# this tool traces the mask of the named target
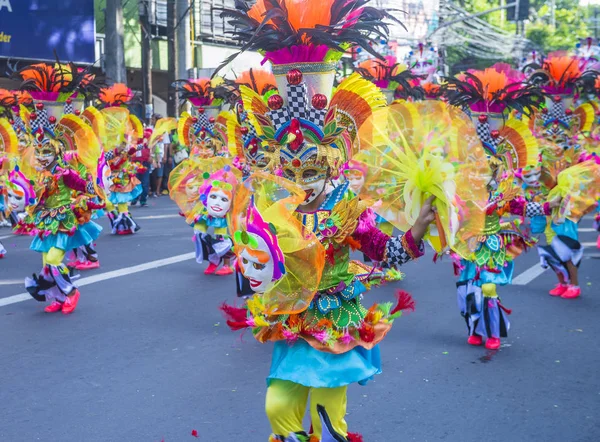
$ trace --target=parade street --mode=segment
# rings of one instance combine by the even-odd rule
[[[168,197],[151,199],[148,208],[132,207],[132,213],[143,229],[133,236],[110,236],[106,217],[98,222],[105,228],[97,243],[102,268],[81,273],[79,308],[71,315],[49,314],[24,291],[23,278],[41,270],[41,255],[28,250],[30,238],[13,236],[8,228],[0,229],[0,235],[8,253],[0,262],[0,333],[3,337],[0,354],[0,442],[160,442],[203,441],[266,441],[271,430],[263,409],[272,344],[258,344],[250,333],[230,332],[219,310],[220,303],[236,301],[234,277],[205,276],[193,253],[192,232]],[[551,297],[546,292],[555,285],[554,273],[540,271],[535,249],[517,259],[514,285],[498,289],[505,306],[512,309],[510,334],[498,352],[466,345],[466,327],[457,309],[452,263],[446,258],[434,265],[431,249],[418,261],[404,266],[405,280],[370,292],[364,302],[390,300],[398,287],[410,292],[416,300],[416,311],[397,320],[382,345],[383,373],[364,387],[350,386],[347,419],[350,430],[362,433],[366,442],[443,441],[479,442],[554,441],[597,441],[600,430],[600,342],[599,338],[600,290],[599,253],[590,217],[580,223],[580,236],[587,249],[580,270],[582,297],[572,300]]]

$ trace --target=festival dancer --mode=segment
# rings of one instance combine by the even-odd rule
[[[231,160],[221,157],[206,159],[187,159],[172,171],[169,181],[170,196],[178,205],[187,222],[194,228],[194,239],[197,263],[208,261],[208,266],[203,273],[224,276],[232,274],[231,259],[233,255],[231,251],[233,245],[228,228],[227,216],[231,207],[235,187],[241,174],[237,169],[231,167]]]
[[[128,235],[133,234],[140,230],[140,226],[133,218],[128,206],[141,195],[143,188],[136,174],[143,171],[144,166],[131,160],[144,148],[150,135],[145,133],[142,124],[137,117],[129,112],[127,105],[133,102],[134,94],[126,85],[118,83],[110,87],[101,89],[98,95],[99,106],[106,130],[103,145],[106,160],[112,172],[109,182],[107,207],[109,211],[108,215],[111,225],[111,234]]]
[[[87,182],[68,161],[64,146],[84,147],[91,150],[97,139],[89,127],[77,116],[70,114],[71,110],[82,103],[77,94],[84,75],[75,66],[59,64],[53,65],[39,64],[23,68],[18,74],[24,81],[22,87],[28,89],[35,102],[35,111],[28,116],[27,128],[34,146],[34,152],[38,174],[36,181],[36,200],[29,203],[30,220],[25,222],[32,225],[34,236],[30,249],[42,253],[43,268],[39,274],[25,280],[26,288],[33,298],[41,302],[52,301],[44,310],[49,313],[61,311],[65,314],[72,313],[76,308],[80,295],[63,260],[66,252],[93,241],[99,236],[101,228],[93,222],[82,222],[82,212],[88,211],[88,203],[96,194],[93,183]]]
[[[508,310],[500,302],[496,287],[511,284],[514,267],[514,259],[536,242],[521,230],[518,220],[501,223],[501,217],[507,214],[530,217],[550,214],[551,208],[559,204],[558,200],[547,203],[527,202],[514,182],[514,173],[520,169],[537,164],[539,152],[537,142],[524,123],[511,117],[509,111],[513,109],[528,114],[541,102],[541,91],[534,86],[520,82],[520,73],[507,71],[505,64],[480,71],[470,71],[447,81],[446,92],[449,103],[463,108],[471,117],[475,124],[480,141],[488,155],[492,173],[487,181],[489,199],[485,207],[486,212],[485,223],[470,257],[461,259],[457,266],[460,271],[457,294],[459,307],[468,327],[468,344],[478,346],[486,339],[485,347],[492,350],[498,349],[501,344],[500,338],[506,337],[509,329]]]
[[[403,296],[395,308],[390,304],[377,305],[368,310],[362,306],[360,295],[368,288],[353,271],[349,255],[351,246],[360,248],[374,260],[400,264],[423,255],[422,238],[433,215],[430,202],[423,205],[418,221],[404,236],[390,237],[376,228],[366,204],[348,192],[348,184],[330,188],[326,185],[339,175],[357,139],[357,130],[376,108],[386,106],[385,97],[374,85],[355,74],[343,81],[332,96],[335,63],[344,54],[338,49],[356,44],[353,31],[339,33],[339,29],[384,29],[385,12],[369,7],[353,8],[354,1],[332,2],[327,6],[306,0],[285,11],[279,2],[258,2],[251,7],[240,3],[241,11],[227,11],[240,26],[236,31],[244,50],[261,50],[272,64],[279,92],[265,101],[249,89],[242,89],[245,109],[265,145],[265,154],[281,171],[285,179],[258,171],[237,188],[231,215],[235,250],[243,272],[257,295],[247,301],[245,309],[223,306],[233,329],[250,327],[261,342],[275,341],[266,400],[266,410],[272,429],[271,441],[282,441],[292,436],[299,440],[321,440],[323,433],[316,405],[325,405],[333,427],[345,440],[358,441],[360,436],[348,433],[345,419],[347,386],[355,382],[364,383],[381,371],[378,344],[402,309],[411,305]],[[310,436],[303,431],[303,419],[309,397],[313,431]],[[278,14],[282,21],[261,27],[264,15]],[[361,33],[361,42],[369,51],[371,41]],[[280,212],[268,210],[272,200]],[[316,257],[293,259],[304,253]],[[310,33],[310,28],[318,26],[321,32]],[[277,205],[277,200],[285,200],[285,204]]]
[[[579,143],[585,142],[584,133],[589,133],[595,121],[595,108],[589,103],[584,103],[576,107],[573,106],[574,94],[583,87],[584,83],[595,80],[596,73],[587,69],[587,61],[574,56],[563,54],[550,54],[544,60],[541,66],[531,74],[531,80],[537,82],[542,88],[546,96],[545,107],[531,119],[530,126],[534,134],[546,144],[546,154],[550,156],[549,160],[553,179],[552,186],[556,186],[561,172],[563,182],[570,175],[573,184],[577,183],[580,189],[574,187],[571,195],[565,192],[565,184],[550,193],[566,198],[559,210],[562,214],[554,213],[551,225],[552,231],[548,237],[549,243],[545,246],[537,247],[543,267],[554,269],[560,282],[550,291],[550,295],[570,299],[579,297],[581,293],[578,280],[578,267],[583,255],[583,247],[578,238],[578,226],[576,220],[585,213],[582,206],[587,204],[580,200],[576,208],[570,200],[579,198],[583,189],[587,189],[586,182],[593,183],[594,172],[593,168],[580,165],[575,167],[585,153],[585,147]],[[588,195],[595,193],[592,186]]]

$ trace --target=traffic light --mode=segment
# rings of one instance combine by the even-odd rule
[[[518,21],[527,20],[529,15],[530,1],[528,0],[509,0],[510,4],[511,3],[519,2]],[[507,21],[515,21],[516,9],[516,5],[507,8]]]

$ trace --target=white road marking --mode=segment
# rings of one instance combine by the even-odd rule
[[[177,218],[184,218],[177,214],[170,214],[168,215],[156,215],[137,217],[136,215],[135,219],[145,220],[146,219],[158,219]]]
[[[581,243],[583,247],[591,247],[596,248],[597,243],[595,242],[583,242]]]
[[[513,279],[512,284],[515,285],[526,285],[535,279],[539,276],[546,270],[538,263],[517,276]]]
[[[115,278],[132,274],[173,264],[195,258],[195,252],[191,252],[167,258],[153,261],[142,264],[121,269],[98,274],[83,278],[81,278],[76,281],[76,285],[79,287]],[[28,293],[22,293],[20,294],[5,298],[0,298],[0,307],[28,300],[33,299]]]
[[[0,236],[0,240],[9,238],[17,236],[12,234],[10,235],[8,235]]]
[[[578,228],[578,232],[597,232],[597,230],[593,228]]]
[[[23,283],[23,279],[17,279],[13,280],[0,280],[0,286],[5,285],[12,285],[21,284]]]

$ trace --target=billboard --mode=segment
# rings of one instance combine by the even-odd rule
[[[56,60],[55,51],[61,62],[95,63],[95,35],[94,0],[0,0],[0,57],[39,60]]]

